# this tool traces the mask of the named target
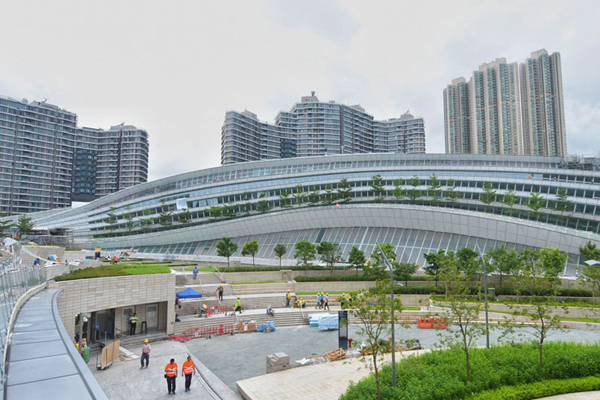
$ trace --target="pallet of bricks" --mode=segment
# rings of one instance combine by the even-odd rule
[[[335,350],[325,353],[325,358],[326,358],[331,362],[345,359],[346,357],[346,351],[340,348]]]

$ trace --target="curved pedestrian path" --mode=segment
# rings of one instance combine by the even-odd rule
[[[30,298],[18,313],[11,336],[7,360],[7,377],[5,385],[5,398],[12,399],[42,400],[53,399],[104,400],[108,398],[73,345],[59,316],[56,300],[61,290],[57,289],[45,289]]]
[[[587,392],[573,393],[542,398],[537,400],[600,400],[600,391],[593,391],[591,392]]]

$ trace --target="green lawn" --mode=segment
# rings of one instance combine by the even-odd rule
[[[88,268],[75,271],[73,273],[61,276],[55,278],[56,281],[62,281],[84,279],[88,279],[109,277],[139,275],[156,274],[166,274],[171,272],[171,269],[167,265],[137,264],[116,264],[112,265],[105,265],[94,268]]]
[[[216,268],[212,267],[199,267],[198,270],[198,272],[218,272],[218,270]],[[188,266],[184,267],[185,271],[190,272],[194,270],[195,265],[190,265],[192,266]]]
[[[260,281],[256,282],[246,282],[232,283],[229,284],[233,285],[243,285],[262,284],[278,284],[287,283],[287,281]]]

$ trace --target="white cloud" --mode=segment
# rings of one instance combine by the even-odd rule
[[[4,52],[0,68],[0,93],[15,98],[44,99],[78,113],[81,125],[108,127],[123,121],[145,127],[151,135],[151,180],[185,171],[214,166],[220,164],[220,131],[226,109],[253,110],[263,120],[272,121],[279,110],[287,109],[302,96],[315,89],[322,99],[361,104],[377,118],[391,118],[409,109],[426,119],[429,152],[443,152],[442,90],[455,76],[468,76],[479,64],[504,56],[510,61],[522,61],[530,52],[541,48],[562,53],[569,150],[589,153],[589,137],[597,131],[597,94],[600,88],[596,37],[600,37],[600,29],[594,19],[600,9],[600,1],[419,1],[306,1],[302,2],[258,1],[198,2],[127,1],[81,2],[74,0],[39,2],[4,0],[0,6],[3,19],[0,29],[0,46]]]

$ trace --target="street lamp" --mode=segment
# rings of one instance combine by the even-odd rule
[[[484,271],[484,291],[485,307],[484,305],[485,313],[486,337],[486,348],[490,348],[489,324],[488,309],[488,293],[487,270],[487,266],[484,255],[478,251],[483,265]],[[476,244],[476,251],[480,249]]]
[[[379,243],[377,245],[380,251],[377,253],[381,255],[384,263],[390,271],[391,283],[391,321],[392,359],[392,386],[395,387],[396,386],[395,361],[395,332],[394,309],[394,292],[395,286],[394,282],[393,269],[381,247]]]

